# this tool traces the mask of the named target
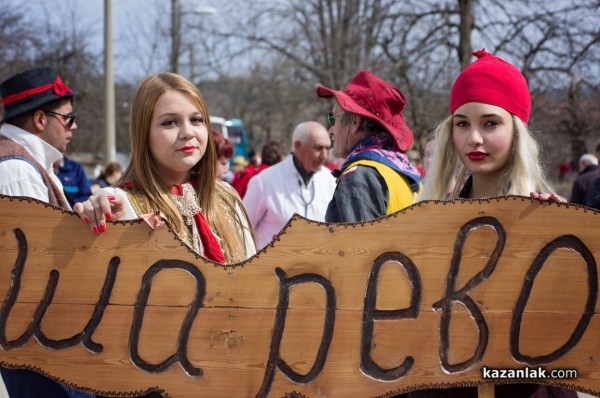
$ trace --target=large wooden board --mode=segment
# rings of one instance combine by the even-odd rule
[[[446,203],[422,202],[384,219],[349,226],[311,222],[296,216],[272,245],[244,263],[226,267],[205,261],[192,253],[166,228],[151,230],[144,222],[111,223],[106,233],[96,236],[76,215],[30,200],[0,197],[0,362],[5,366],[34,369],[68,385],[109,396],[125,396],[153,389],[165,392],[171,397],[326,397],[349,396],[374,397],[423,388],[529,381],[512,379],[483,379],[484,369],[524,369],[531,370],[576,369],[578,378],[567,380],[541,378],[533,382],[564,386],[596,394],[600,393],[600,330],[597,262],[600,255],[600,214],[583,207],[544,203],[520,197]]]

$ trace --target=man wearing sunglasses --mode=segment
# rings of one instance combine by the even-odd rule
[[[73,132],[77,127],[73,110],[72,103],[75,93],[65,85],[55,71],[47,66],[26,71],[9,78],[0,84],[0,94],[4,112],[0,125],[0,194],[10,196],[29,197],[67,209],[71,209],[63,192],[63,187],[59,179],[54,173],[53,164],[62,159],[62,153],[71,139]],[[0,391],[0,395],[12,398],[38,397],[55,398],[91,397],[91,395],[79,392],[55,382],[39,374],[29,370],[0,368],[5,391]]]
[[[50,67],[39,67],[18,74],[9,78],[0,84],[0,94],[4,111],[0,127],[0,194],[35,198],[58,207],[70,208],[63,191],[63,187],[53,168],[54,163],[60,161],[77,125],[72,103],[76,94],[64,84],[56,72]]]
[[[331,111],[328,116],[330,127],[329,133],[333,140],[333,155],[345,159],[341,169],[334,172],[338,183],[332,200],[328,205],[325,222],[355,222],[369,220],[388,215],[412,204],[420,183],[420,173],[411,163],[406,153],[413,142],[413,136],[404,119],[402,112],[406,103],[404,95],[394,86],[364,69],[342,90],[334,90],[321,85],[317,85],[317,96],[324,98],[333,98]]]

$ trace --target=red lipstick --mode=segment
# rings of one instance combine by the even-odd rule
[[[485,159],[488,155],[489,154],[477,151],[473,151],[475,152],[469,152],[467,155],[468,158],[472,161],[481,161]]]
[[[184,153],[189,154],[194,152],[196,148],[195,146],[185,146],[177,150],[180,151]]]

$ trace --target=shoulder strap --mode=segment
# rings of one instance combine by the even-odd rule
[[[34,168],[40,175],[44,184],[48,190],[48,203],[54,206],[66,209],[70,209],[70,207],[66,200],[65,193],[59,189],[57,185],[52,180],[48,173],[43,168],[31,155],[23,146],[6,137],[0,136],[0,161],[4,161],[14,159],[25,161],[34,167]]]
[[[24,161],[30,164],[38,173],[43,179],[43,175],[38,166],[37,162],[34,162],[27,158],[22,156],[14,155],[7,155],[9,156],[0,157],[0,162],[2,162],[8,160],[14,160],[12,159]]]

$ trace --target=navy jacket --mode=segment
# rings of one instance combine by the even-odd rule
[[[92,194],[90,186],[90,182],[81,164],[65,157],[63,159],[63,164],[59,169],[57,175],[63,185],[65,193],[70,196],[74,203],[82,202],[88,199]]]

